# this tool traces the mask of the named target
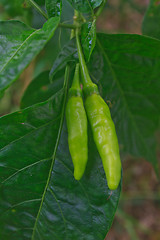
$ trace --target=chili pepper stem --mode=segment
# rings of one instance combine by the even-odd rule
[[[84,86],[85,87],[89,86],[93,84],[90,78],[86,64],[82,50],[82,49],[79,37],[79,30],[77,27],[76,32],[76,40],[78,53],[80,65],[82,74],[82,82]]]
[[[72,84],[72,88],[82,89],[80,87],[79,74],[79,63],[76,64],[75,72]]]
[[[58,26],[62,28],[66,28],[74,30],[76,27],[76,25],[75,24],[71,24],[59,23],[59,25]]]

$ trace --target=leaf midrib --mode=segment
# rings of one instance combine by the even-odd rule
[[[49,185],[50,180],[52,172],[52,171],[54,164],[55,157],[57,150],[61,134],[63,124],[65,108],[67,96],[67,92],[69,80],[69,76],[70,68],[68,64],[66,67],[66,69],[63,89],[64,91],[64,96],[62,109],[60,122],[59,129],[57,136],[57,139],[55,145],[54,151],[52,156],[52,160],[48,177],[44,191],[42,197],[39,209],[37,215],[37,216],[33,229],[33,231],[31,239],[34,240],[35,233],[36,229],[38,232],[37,225],[39,218],[40,214],[43,204],[46,192]]]

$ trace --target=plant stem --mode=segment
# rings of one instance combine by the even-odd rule
[[[106,3],[106,0],[103,0],[102,4],[100,6],[95,14],[96,19],[98,16],[99,18],[99,16],[102,12]]]
[[[82,13],[80,13],[80,16],[84,23],[86,22],[86,20]]]
[[[28,0],[28,1],[40,14],[47,20],[48,20],[48,16],[47,15],[40,7],[34,0]]]
[[[73,80],[72,84],[72,88],[78,89],[81,90],[80,86],[79,73],[79,63],[77,63],[76,66]]]
[[[74,10],[73,23],[73,24],[76,28],[74,29],[72,29],[70,39],[74,38],[75,36],[75,32],[77,27],[78,29],[79,23],[79,12],[76,10]]]
[[[76,26],[73,24],[69,24],[59,23],[59,25],[58,26],[63,28],[76,29]]]
[[[76,40],[78,53],[80,65],[82,74],[82,82],[85,88],[86,87],[87,87],[93,84],[90,78],[87,67],[85,61],[84,56],[83,54],[81,45],[79,37],[79,30],[77,27],[76,32]]]

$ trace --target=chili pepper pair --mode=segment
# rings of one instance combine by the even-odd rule
[[[85,170],[88,158],[88,147],[87,124],[87,116],[91,126],[93,137],[102,161],[109,189],[114,190],[118,187],[121,177],[121,162],[119,152],[119,146],[114,124],[111,117],[110,111],[108,106],[105,102],[101,97],[98,90],[97,85],[93,83],[89,75],[82,51],[78,34],[78,32],[76,32],[77,47],[78,51],[82,79],[83,89],[85,96],[85,108],[84,108],[82,96],[82,91],[80,87],[79,78],[79,64],[77,64],[73,81],[72,85],[69,91],[69,99],[67,103],[66,110],[66,117],[68,132],[68,140],[69,148],[73,163],[74,167],[74,176],[76,180],[80,180]]]

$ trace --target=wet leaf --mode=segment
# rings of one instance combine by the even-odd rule
[[[12,20],[8,21],[0,21],[0,50],[1,54],[0,63],[0,92],[7,88],[18,78],[21,73],[28,65],[37,54],[42,50],[44,46],[49,40],[53,35],[57,27],[59,22],[59,18],[57,16],[56,18],[52,18],[47,21],[44,25],[42,29],[35,30],[27,26],[21,22]]]
[[[47,13],[48,11],[48,15],[50,18],[53,17],[60,16],[61,15],[62,7],[62,0],[46,0],[45,2]]]
[[[92,21],[94,22],[89,22],[85,23],[82,25],[81,36],[81,42],[83,47],[83,51],[85,56],[86,61],[88,62],[89,60],[96,43],[96,20]]]

